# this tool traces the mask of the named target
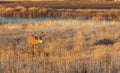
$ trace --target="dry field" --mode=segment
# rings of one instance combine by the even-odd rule
[[[96,2],[77,1],[23,1],[25,2],[21,1],[0,1],[0,17],[8,17],[25,18],[34,18],[38,17],[43,18],[41,17],[45,18],[43,17],[52,18],[70,18],[75,19],[96,20],[120,20],[120,2],[107,1],[103,2],[100,1]]]
[[[61,9],[46,8],[44,7],[29,7],[27,8],[23,6],[9,7],[0,6],[0,17],[8,17],[23,18],[65,18],[78,19],[93,20],[120,20],[120,9],[107,9],[109,10],[105,9],[63,9],[65,8]]]
[[[120,26],[119,22],[115,21],[108,21],[110,22],[104,21],[88,21],[68,20],[49,20],[51,19],[41,22],[30,23],[12,24],[8,24],[0,25],[0,73],[120,73],[120,30]],[[40,52],[36,52],[40,55],[38,55],[26,52],[25,50],[29,49],[28,43],[30,42],[26,41],[31,33],[35,35],[42,36],[43,43],[39,44],[38,45],[38,51]]]
[[[68,18],[77,19],[94,20],[120,20],[120,2],[118,1],[119,2],[109,1],[87,1],[89,2],[85,1],[0,1],[0,17],[8,17],[25,18],[33,18],[38,17],[43,18],[41,17],[54,18]]]

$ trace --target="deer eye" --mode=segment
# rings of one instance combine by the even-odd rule
[[[37,41],[38,37],[37,36],[34,37]]]

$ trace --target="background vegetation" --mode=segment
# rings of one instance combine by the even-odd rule
[[[108,9],[110,10],[103,9],[99,10],[101,9],[63,9],[65,8],[61,9],[46,8],[44,7],[31,7],[27,8],[22,6],[10,7],[5,7],[1,6],[0,9],[0,17],[9,17],[24,18],[39,18],[37,17],[42,18],[65,18],[78,19],[93,20],[120,20],[120,10],[118,9]]]

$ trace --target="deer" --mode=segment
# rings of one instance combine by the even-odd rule
[[[28,43],[27,52],[32,53],[34,55],[39,55],[40,50],[39,49],[39,44],[42,44],[43,42],[42,37],[41,36],[37,36],[33,34],[30,34],[28,37],[27,41]]]

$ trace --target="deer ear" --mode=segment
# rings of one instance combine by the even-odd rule
[[[45,35],[46,34],[42,34],[41,37],[44,37]]]
[[[45,35],[43,31],[42,31],[40,35],[39,34],[39,39],[42,39]]]

